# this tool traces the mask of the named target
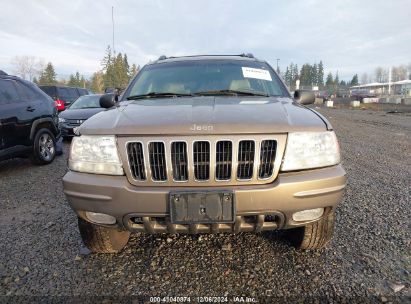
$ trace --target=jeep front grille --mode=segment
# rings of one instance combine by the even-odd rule
[[[240,141],[239,145],[238,154],[238,161],[237,178],[240,180],[247,180],[252,178],[254,166],[255,146],[255,142],[251,140],[242,140],[244,141]]]
[[[193,145],[193,153],[194,171],[194,175],[196,180],[201,181],[205,181],[209,180],[210,172],[210,143],[206,141],[195,141]]]
[[[127,145],[127,151],[129,162],[130,167],[132,175],[135,180],[144,181],[146,180],[145,166],[144,161],[143,147],[141,142],[132,142]]]
[[[216,163],[215,172],[216,180],[230,180],[231,178],[232,166],[232,142],[230,141],[218,141],[216,145]]]
[[[167,179],[166,165],[165,152],[165,147],[163,142],[150,142],[149,145],[149,157],[151,173],[153,181],[166,181]]]
[[[265,140],[261,142],[260,160],[260,164],[259,171],[258,175],[260,179],[265,179],[269,178],[272,174],[274,166],[277,142],[273,140]]]
[[[188,181],[188,163],[186,142],[172,142],[171,147],[171,154],[173,174],[173,180],[176,181]]]
[[[124,146],[125,150],[120,149],[122,157],[127,158],[124,168],[131,183],[137,185],[167,186],[202,185],[213,186],[259,184],[264,184],[274,181],[281,165],[281,156],[285,149],[286,135],[279,134],[270,136],[256,135],[245,138],[238,135],[231,136],[227,139],[212,135],[196,138],[187,136],[144,137],[135,138],[123,137],[118,137],[118,146]]]

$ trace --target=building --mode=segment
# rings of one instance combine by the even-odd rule
[[[402,81],[392,82],[390,83],[392,84],[386,83],[371,83],[360,85],[350,87],[350,93],[355,90],[361,89],[365,89],[369,91],[370,93],[374,93],[378,95],[396,95],[411,96],[411,80],[400,80]],[[391,84],[391,88],[390,87]]]

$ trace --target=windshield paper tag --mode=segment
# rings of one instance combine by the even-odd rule
[[[250,78],[261,79],[269,81],[272,81],[271,75],[270,75],[269,71],[261,69],[252,68],[248,67],[242,67],[243,76],[246,78]]]

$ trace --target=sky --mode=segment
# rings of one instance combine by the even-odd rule
[[[279,58],[279,65],[282,70],[292,62],[299,65],[323,61],[327,72],[338,72],[340,79],[350,80],[354,74],[373,73],[377,66],[387,67],[395,65],[411,63],[411,0],[291,0],[287,1],[271,0],[226,1],[210,0],[102,0],[98,1],[84,0],[29,0],[2,0],[0,23],[0,69],[13,73],[12,59],[16,56],[35,56],[53,63],[59,78],[66,78],[77,71],[87,76],[98,70],[107,45],[112,45],[112,26],[111,11],[114,6],[115,36],[115,52],[127,53],[129,62],[142,65],[163,55],[172,56],[203,54],[230,54],[253,53],[255,57],[266,60],[275,68]]]

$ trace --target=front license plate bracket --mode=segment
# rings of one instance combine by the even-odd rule
[[[169,196],[170,217],[172,223],[181,224],[195,224],[202,223],[206,224],[219,223],[233,223],[235,219],[235,199],[233,191],[201,191],[199,192],[171,192]]]

